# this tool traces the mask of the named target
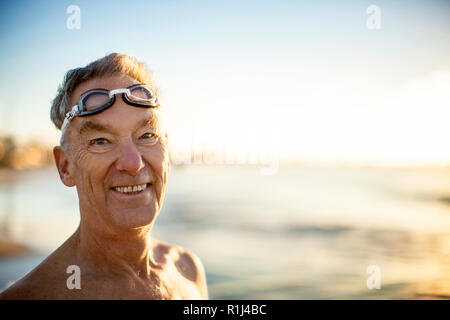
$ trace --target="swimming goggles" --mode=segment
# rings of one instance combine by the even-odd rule
[[[157,98],[152,89],[145,85],[141,84],[135,84],[127,88],[116,89],[112,90],[100,89],[92,89],[82,94],[79,100],[66,115],[60,131],[65,129],[71,120],[76,116],[80,117],[87,116],[99,113],[111,107],[115,102],[115,94],[122,94],[122,98],[124,102],[135,107],[150,108],[156,108],[160,106]]]

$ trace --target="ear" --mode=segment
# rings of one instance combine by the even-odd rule
[[[75,186],[75,182],[71,168],[72,168],[70,164],[69,158],[61,146],[57,146],[53,148],[53,153],[55,161],[61,180],[66,186],[70,187]]]

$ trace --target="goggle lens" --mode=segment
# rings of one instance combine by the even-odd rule
[[[86,111],[90,111],[95,110],[103,106],[108,103],[111,99],[107,93],[95,92],[88,94],[83,100],[84,110]]]
[[[143,86],[133,88],[130,90],[131,94],[127,96],[130,99],[139,102],[151,102],[154,98],[154,97],[151,91],[147,88]]]

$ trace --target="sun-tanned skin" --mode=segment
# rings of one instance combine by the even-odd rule
[[[54,147],[54,156],[62,182],[67,186],[76,186],[79,199],[81,218],[79,227],[68,240],[32,271],[0,294],[0,299],[208,299],[208,294],[203,265],[196,255],[182,248],[151,238],[149,233],[162,206],[169,167],[168,153],[164,142],[153,144],[149,142],[150,133],[159,133],[158,121],[142,126],[143,119],[158,119],[157,112],[151,109],[129,106],[117,95],[115,104],[105,111],[91,116],[73,118],[68,128],[68,148]],[[128,87],[137,82],[128,77],[119,75],[103,78],[95,78],[78,85],[71,98],[70,106],[74,105],[82,93],[94,88],[104,88],[109,90]],[[67,279],[72,275],[66,272],[71,264],[80,267],[81,289],[68,289]],[[122,194],[112,188],[118,186],[141,185],[146,183],[150,185],[137,195]],[[85,126],[81,135],[79,130],[86,121],[94,122]],[[106,132],[101,126],[109,128]]]

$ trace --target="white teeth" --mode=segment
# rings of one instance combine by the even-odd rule
[[[132,193],[139,192],[145,189],[147,185],[148,184],[143,184],[141,185],[130,186],[120,187],[114,187],[114,190],[123,193]]]

